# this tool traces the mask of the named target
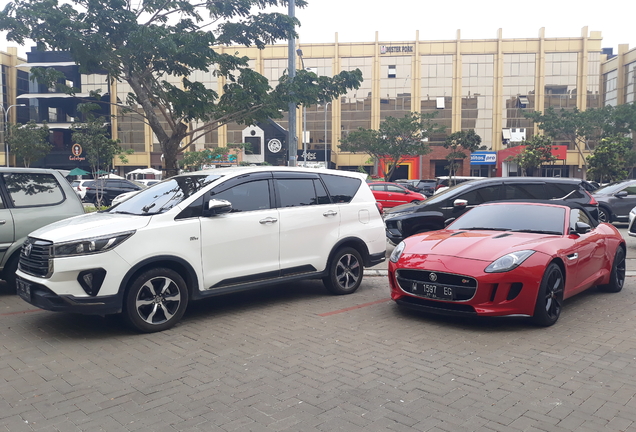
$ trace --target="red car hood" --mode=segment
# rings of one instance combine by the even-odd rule
[[[547,242],[553,242],[561,238],[560,236],[531,233],[516,233],[497,231],[455,231],[441,230],[409,237],[406,241],[405,254],[452,256],[489,262],[493,261],[501,256],[511,252],[528,249],[542,251],[542,245]]]

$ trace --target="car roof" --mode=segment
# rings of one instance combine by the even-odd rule
[[[248,167],[231,167],[210,169],[185,173],[179,175],[179,176],[202,175],[218,175],[232,177],[253,173],[260,172],[274,171],[281,172],[299,172],[317,174],[329,174],[357,178],[365,181],[368,175],[366,174],[355,171],[348,171],[319,168],[290,167],[284,166],[250,166]]]
[[[585,180],[577,178],[561,177],[528,177],[524,176],[522,177],[492,177],[481,179],[472,180],[462,183],[463,185],[476,184],[481,184],[495,182],[499,182],[504,181],[509,183],[522,182],[537,182],[560,183],[578,183],[585,182]]]

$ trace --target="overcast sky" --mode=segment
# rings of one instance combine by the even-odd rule
[[[502,29],[504,38],[536,38],[541,27],[545,27],[546,37],[579,37],[584,26],[590,31],[601,31],[603,38],[602,47],[612,47],[615,53],[619,44],[629,44],[630,48],[636,47],[636,2],[632,0],[609,0],[573,2],[562,0],[538,0],[513,2],[508,0],[443,0],[439,1],[405,0],[375,1],[363,0],[308,0],[309,5],[305,9],[296,8],[296,14],[302,25],[299,30],[301,43],[334,42],[336,31],[340,42],[366,42],[375,40],[375,32],[379,31],[379,40],[385,42],[414,40],[418,29],[420,40],[452,40],[456,38],[456,30],[461,29],[461,39],[496,39],[498,28]],[[0,35],[0,50],[6,51],[7,46],[16,46],[5,41],[4,35]],[[29,47],[18,49],[22,56]],[[8,0],[0,0],[0,6],[4,6]],[[287,8],[281,8],[281,12],[287,13]]]

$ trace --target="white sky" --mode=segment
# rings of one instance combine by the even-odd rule
[[[536,38],[541,27],[545,27],[546,37],[579,37],[584,26],[588,26],[588,31],[601,31],[603,38],[602,47],[612,47],[616,53],[619,44],[629,44],[630,48],[636,48],[636,2],[632,0],[598,0],[590,1],[544,0],[521,1],[499,0],[440,0],[427,2],[420,0],[308,0],[309,4],[305,9],[296,8],[296,16],[301,22],[299,43],[334,42],[336,31],[340,42],[367,42],[375,40],[375,32],[379,31],[379,40],[383,42],[415,40],[417,29],[421,40],[452,40],[456,38],[456,30],[461,29],[461,39],[496,39],[498,28],[502,29],[504,38]],[[2,33],[0,39],[0,50],[4,51],[10,46]],[[19,48],[19,53],[24,56],[30,46]],[[0,7],[4,7],[8,0],[0,0]],[[287,8],[280,8],[281,12],[287,13]]]

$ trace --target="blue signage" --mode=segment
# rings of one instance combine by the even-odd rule
[[[481,152],[477,152],[471,153],[471,164],[476,165],[496,165],[497,159],[497,153],[495,152],[479,151]]]

